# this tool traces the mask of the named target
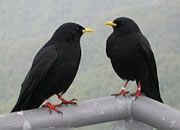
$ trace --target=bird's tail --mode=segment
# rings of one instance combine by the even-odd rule
[[[40,107],[40,105],[44,102],[43,98],[39,98],[39,96],[32,96],[28,94],[20,94],[20,95],[16,104],[12,110],[11,111],[11,112],[15,112],[23,110],[27,110],[36,108]]]
[[[20,108],[15,105],[13,109],[12,108],[11,113],[14,112],[20,111],[21,110],[17,108]]]
[[[11,113],[14,112],[21,111],[22,110],[20,105],[17,105],[17,103],[11,111]]]
[[[151,76],[150,74],[147,79],[141,82],[141,86],[142,86],[141,92],[145,94],[146,96],[151,98],[162,103],[163,103],[163,101],[160,95],[159,84],[158,82],[154,82],[152,77]]]
[[[28,102],[29,98],[22,98],[21,95],[18,99],[18,100],[14,107],[11,111],[11,112],[15,112],[23,110],[26,110],[28,105]]]

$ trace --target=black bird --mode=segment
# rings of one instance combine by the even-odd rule
[[[92,32],[91,28],[85,28],[78,24],[74,23],[65,23],[58,28],[55,32],[52,37],[39,51],[36,55],[33,61],[32,66],[26,76],[21,88],[20,94],[17,102],[12,111],[12,112],[37,108],[47,99],[55,93],[62,102],[59,104],[76,104],[75,99],[68,101],[62,98],[61,95],[65,93],[70,86],[74,79],[76,75],[79,65],[81,57],[80,39],[83,33],[88,32]],[[45,104],[50,110],[54,110],[58,112],[62,112],[55,107],[59,105],[53,105],[49,102]]]
[[[138,26],[132,19],[124,17],[119,17],[113,21],[109,21],[104,24],[109,25],[113,27],[113,31],[112,33],[108,38],[106,44],[106,51],[107,55],[110,59],[113,67],[118,76],[122,79],[126,81],[119,94],[112,94],[116,96],[123,95],[124,95],[128,93],[129,92],[124,89],[127,85],[129,80],[135,80],[137,84],[137,89],[135,93],[131,95],[133,95],[137,97],[141,95],[141,93],[142,93],[151,98],[160,102],[163,102],[160,95],[159,86],[159,82],[158,80],[156,64],[153,52],[148,41],[145,37],[140,30]]]

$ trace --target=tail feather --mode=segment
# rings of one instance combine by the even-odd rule
[[[29,97],[27,98],[21,98],[19,97],[17,102],[14,107],[11,111],[11,112],[15,112],[23,110],[26,110],[28,103]]]
[[[147,76],[149,77],[145,80],[141,82],[142,90],[140,91],[146,95],[146,96],[151,98],[162,103],[163,103],[163,101],[160,95],[159,84],[156,84],[154,83],[152,78],[150,77],[152,76]]]

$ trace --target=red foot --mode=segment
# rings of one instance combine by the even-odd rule
[[[77,101],[77,99],[73,99],[68,101],[64,99],[61,99],[62,102],[60,104],[56,104],[55,106],[59,106],[63,104],[72,104],[76,105],[78,104],[74,101]]]
[[[130,92],[125,90],[125,89],[129,81],[127,79],[123,87],[123,89],[122,87],[120,93],[110,95],[113,96],[121,96],[119,95],[127,96],[125,95],[129,93]]]
[[[141,92],[141,81],[138,81],[137,89],[136,92],[131,94],[131,96],[135,96],[135,98],[137,98],[142,95]]]
[[[137,90],[137,91],[131,94],[131,96],[136,96],[136,98],[142,95],[140,91],[141,90]]]
[[[71,104],[78,105],[76,104],[78,103],[74,102],[78,100],[74,98],[74,99],[69,100],[69,101],[64,99],[63,97],[62,99],[62,96],[57,94],[58,98],[62,101],[60,104],[56,104],[55,106],[59,106],[63,104]]]
[[[57,106],[50,103],[51,102],[47,102],[42,106],[44,107],[48,107],[50,112],[52,112],[52,110],[57,111],[55,112],[63,114],[60,110],[56,108]]]
[[[121,89],[120,93],[110,95],[113,96],[118,96],[123,95],[124,96],[130,92],[123,89]]]

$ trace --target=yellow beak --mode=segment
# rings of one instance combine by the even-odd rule
[[[107,21],[105,24],[105,25],[116,26],[118,25],[115,23],[112,22],[114,21]]]
[[[84,33],[88,32],[92,32],[94,31],[90,28],[85,28],[85,29],[81,31]]]

